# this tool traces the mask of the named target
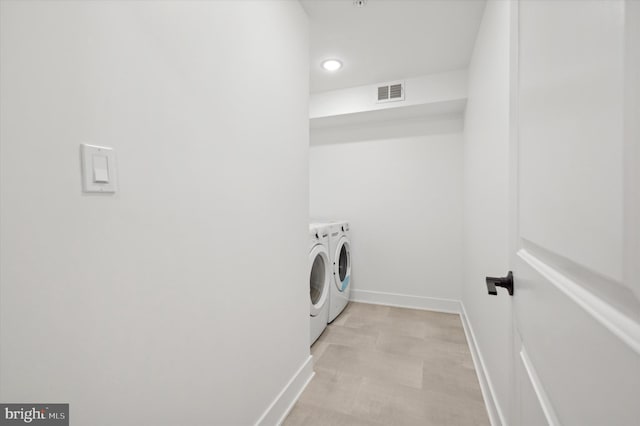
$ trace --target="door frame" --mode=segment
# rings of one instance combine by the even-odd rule
[[[508,230],[509,270],[515,270],[517,252],[519,248],[519,225],[518,221],[519,205],[518,189],[519,183],[519,128],[518,124],[519,114],[518,106],[519,96],[519,8],[520,0],[510,1],[509,56],[509,150],[508,157],[509,165],[508,180],[508,193],[509,213]],[[515,422],[520,411],[521,398],[516,366],[519,361],[518,355],[522,346],[519,332],[517,328],[516,314],[512,305],[511,314],[511,345],[512,350],[510,366],[510,375],[511,399],[508,403],[510,421]],[[514,283],[514,297],[518,297],[517,284]],[[517,283],[517,277],[513,281]]]

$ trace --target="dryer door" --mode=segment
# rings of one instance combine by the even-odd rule
[[[336,247],[333,260],[334,274],[334,282],[337,288],[340,292],[344,292],[348,287],[350,283],[351,266],[350,249],[350,241],[346,236],[340,237],[340,239]]]
[[[310,252],[310,276],[309,280],[310,292],[310,316],[317,316],[327,302],[329,291],[329,282],[331,274],[328,252],[323,245],[316,245]]]

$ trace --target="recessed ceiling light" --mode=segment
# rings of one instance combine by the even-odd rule
[[[353,0],[353,2],[354,6],[359,7],[364,7],[366,5],[367,1],[368,0]]]
[[[324,69],[328,71],[335,71],[341,68],[342,66],[342,62],[336,59],[328,59],[324,61],[323,61],[321,65],[323,69]]]

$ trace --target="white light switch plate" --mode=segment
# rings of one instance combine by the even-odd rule
[[[112,148],[85,144],[81,144],[81,151],[82,180],[84,192],[93,193],[112,193],[116,192],[116,183],[117,179],[115,156],[115,152]]]

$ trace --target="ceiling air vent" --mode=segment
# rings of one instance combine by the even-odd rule
[[[377,103],[396,101],[402,101],[405,99],[404,82],[399,81],[397,82],[391,82],[377,87]]]
[[[380,86],[382,87],[378,87],[378,95],[377,100],[380,101],[385,101],[389,99],[389,86]]]

